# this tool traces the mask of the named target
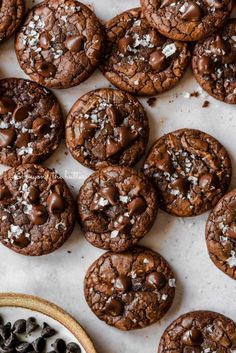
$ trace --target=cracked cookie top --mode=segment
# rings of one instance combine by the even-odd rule
[[[1,0],[0,3],[0,42],[1,42],[12,36],[15,31],[16,31],[20,24],[24,14],[24,4],[23,0]]]
[[[94,13],[85,5],[75,0],[47,0],[42,3],[32,8],[27,17],[16,38],[15,47],[20,66],[31,79],[47,87],[58,88],[65,88],[77,85],[87,79],[98,65],[101,56],[103,44],[103,32],[100,24]]]
[[[210,256],[215,265],[226,274],[236,280],[236,189],[235,189],[223,196],[209,216],[206,227],[206,240],[209,253]]]
[[[216,99],[232,104],[236,104],[236,19],[231,19],[219,34],[219,32],[196,44],[192,59],[192,66],[194,74],[198,82],[202,87],[206,91]]]
[[[162,256],[152,250],[142,247],[134,247],[128,251],[116,254],[109,252],[103,255],[91,265],[87,272],[84,283],[84,287],[85,297],[89,306],[97,316],[108,324],[122,330],[127,331],[133,329],[142,328],[152,324],[161,319],[169,309],[174,299],[176,282],[171,268]]]
[[[75,220],[73,199],[69,189],[64,180],[58,175],[52,171],[39,165],[29,164],[25,164],[16,168],[12,168],[2,174],[0,181],[0,239],[1,243],[14,251],[24,255],[37,256],[47,254],[57,249],[65,242],[72,232]]]
[[[143,12],[150,24],[168,38],[184,41],[196,41],[206,37],[221,27],[230,15],[233,8],[233,0],[156,0],[141,0],[141,4]]]
[[[231,162],[227,152],[223,146],[213,137],[201,131],[192,129],[182,129],[167,134],[156,141],[150,150],[144,164],[144,173],[152,181],[156,188],[160,201],[160,207],[167,212],[181,217],[198,215],[214,207],[219,200],[225,193],[229,185],[231,178]]]
[[[77,101],[72,108],[67,118],[66,127],[66,139],[67,145],[74,158],[89,168],[96,169],[114,164],[132,166],[142,157],[145,152],[149,134],[149,127],[147,117],[144,109],[137,99],[133,97],[129,94],[118,90],[109,89],[105,88],[92,91],[86,94]]]
[[[135,244],[150,230],[155,220],[158,208],[157,203],[156,194],[152,186],[146,177],[141,173],[128,167],[112,166],[99,170],[91,175],[84,183],[80,190],[78,197],[78,210],[81,227],[85,234],[86,239],[95,246],[103,249],[115,251],[123,251]]]
[[[190,59],[190,54],[186,43],[171,40],[164,37],[156,30],[151,28],[144,16],[142,15],[140,7],[125,12],[117,16],[108,22],[106,26],[106,30],[108,43],[103,64],[101,68],[106,78],[117,87],[128,92],[139,95],[153,95],[169,89],[175,85],[183,75]]]

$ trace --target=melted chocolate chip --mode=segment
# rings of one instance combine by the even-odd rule
[[[4,184],[5,185],[0,185],[0,201],[2,201],[4,199],[11,197],[11,194],[7,186]]]
[[[120,52],[124,55],[125,55],[129,54],[130,50],[131,45],[132,47],[133,42],[133,38],[131,37],[125,37],[121,38],[118,42],[118,48],[119,52]]]
[[[137,215],[138,215],[144,212],[145,211],[147,206],[145,200],[141,197],[137,197],[133,199],[127,206],[129,213],[130,216]]]
[[[12,239],[13,243],[16,247],[23,248],[27,247],[30,243],[30,239],[28,237],[27,238],[23,232],[22,234],[17,237],[13,238]]]
[[[47,203],[49,210],[50,213],[57,214],[61,213],[65,210],[66,206],[66,203],[63,197],[54,192],[53,192],[48,196],[47,201]]]
[[[217,55],[224,55],[230,52],[231,48],[229,43],[228,43],[219,35],[217,35],[214,41],[213,41],[211,50],[212,52],[213,53]]]
[[[148,286],[148,287],[156,289],[160,289],[164,287],[166,283],[166,279],[164,275],[162,273],[158,272],[153,272],[149,274],[148,275],[146,278],[146,282]]]
[[[20,319],[16,321],[15,322],[13,325],[13,332],[16,333],[20,334],[25,332],[26,328],[26,320],[22,319]]]
[[[35,352],[42,352],[44,350],[46,342],[44,338],[43,337],[39,337],[32,342],[32,346]]]
[[[24,147],[26,147],[30,141],[30,134],[27,132],[23,133],[22,133],[18,135],[16,140],[15,142],[15,146],[19,148]]]
[[[132,287],[132,282],[130,278],[130,277],[123,275],[119,275],[116,279],[114,285],[115,290],[118,292],[122,293],[126,293],[130,291]]]
[[[38,135],[45,134],[49,131],[50,127],[50,121],[44,118],[38,117],[33,122],[32,127],[34,134]]]
[[[44,224],[47,220],[48,216],[46,209],[43,205],[33,205],[29,215],[31,222],[35,225],[40,225]]]
[[[202,56],[198,61],[198,71],[202,74],[210,74],[213,70],[214,66],[212,61],[210,57],[206,56]]]
[[[162,46],[166,41],[166,38],[157,31],[158,30],[152,29],[149,33],[151,43],[156,47]]]
[[[0,129],[0,147],[3,148],[11,145],[14,140],[16,135],[15,130],[12,126],[11,128],[5,129]]]
[[[16,104],[11,98],[6,97],[2,97],[1,99],[0,97],[0,114],[2,115],[6,114],[10,112],[13,112],[15,110]]]
[[[38,202],[39,201],[40,191],[38,190],[39,189],[33,186],[30,186],[28,192],[28,196],[27,198],[30,203],[34,204]]]
[[[82,36],[68,36],[66,39],[65,43],[64,41],[65,46],[69,51],[77,53],[83,49],[84,37]]]
[[[173,3],[175,3],[175,0],[163,0],[161,3],[160,8],[163,8],[168,6],[172,4]]]
[[[205,0],[205,2],[208,6],[213,8],[216,9],[220,9],[224,7],[225,5],[225,3],[221,0]]]
[[[46,78],[53,77],[55,76],[57,69],[52,63],[44,61],[37,61],[35,65],[35,69],[37,70],[38,74],[39,74]]]
[[[203,341],[203,337],[201,331],[200,331],[197,329],[193,328],[193,329],[186,331],[183,336],[182,339],[183,344],[189,346],[193,346],[200,345]]]
[[[151,54],[149,60],[149,64],[151,65],[152,69],[156,71],[157,72],[163,71],[168,65],[168,62],[166,56],[163,54],[161,49],[159,49],[157,50]]]
[[[66,348],[66,352],[69,353],[81,353],[81,349],[78,344],[74,342],[71,342],[67,344]]]
[[[86,120],[82,120],[80,124],[80,131],[83,138],[87,139],[91,137],[95,134],[95,132],[98,127],[98,125],[89,121]]]
[[[174,171],[174,170],[171,159],[168,153],[166,152],[162,157],[161,159],[156,160],[156,167],[162,171],[164,172],[171,173]]]
[[[20,106],[16,108],[13,114],[14,120],[18,122],[20,122],[26,119],[28,116],[31,108],[30,105],[22,105],[24,106]]]
[[[41,334],[42,337],[47,338],[54,336],[56,333],[55,329],[53,328],[45,322],[44,321],[42,329]]]
[[[213,174],[207,173],[200,177],[199,183],[199,187],[205,191],[207,190],[211,190],[213,188],[217,189],[219,186],[219,180],[217,176]]]
[[[189,184],[187,180],[185,178],[181,178],[181,177],[179,178],[170,183],[172,189],[177,189],[180,193],[185,195],[187,193]]]
[[[203,13],[201,8],[197,3],[192,1],[189,1],[183,5],[184,7],[184,12],[182,12],[181,18],[188,21],[198,21],[203,17]]]
[[[118,141],[116,141],[110,137],[107,139],[106,150],[106,157],[110,157],[115,154],[116,154],[121,151],[122,147],[120,142]]]
[[[36,319],[33,317],[29,317],[26,321],[26,334],[29,334],[33,332],[38,326]]]
[[[107,115],[111,124],[113,127],[117,127],[122,121],[123,120],[121,115],[115,106],[110,106],[112,107],[107,107],[106,112]]]
[[[110,315],[114,317],[120,316],[123,312],[124,308],[123,304],[117,299],[112,299],[107,305],[105,310],[106,314]]]
[[[236,223],[234,222],[233,222],[228,229],[226,233],[226,236],[234,240],[236,240]]]
[[[51,45],[50,44],[51,39],[52,41],[52,37],[48,32],[44,32],[40,34],[39,39],[39,43],[41,48],[45,49],[49,49]]]
[[[119,194],[119,193],[118,189],[114,186],[110,186],[106,187],[105,187],[101,189],[100,190],[100,195],[106,199],[108,200],[111,205],[115,205],[117,201]]]
[[[130,144],[135,140],[138,138],[138,132],[136,131],[131,131],[129,127],[124,126],[120,126],[122,127],[117,128],[117,130],[119,134],[119,141],[121,145],[123,148],[128,146]]]

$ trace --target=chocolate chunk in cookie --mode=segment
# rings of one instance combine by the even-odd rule
[[[175,293],[175,282],[174,275],[169,265],[161,255],[149,249],[142,247],[135,247],[127,251],[116,254],[109,251],[103,255],[91,265],[87,272],[84,283],[85,298],[92,311],[102,320],[108,324],[124,331],[145,327],[150,325],[161,319],[169,309],[173,301]]]
[[[192,129],[182,129],[167,134],[156,141],[149,152],[144,165],[144,173],[152,181],[155,186],[160,199],[160,207],[167,212],[182,217],[198,215],[214,207],[219,200],[225,193],[229,185],[231,178],[231,162],[227,152],[223,146],[213,137],[201,131]]]
[[[217,352],[232,352],[235,346],[236,338],[236,324],[230,319],[216,312],[204,311],[194,311],[181,316],[172,323],[165,331],[161,338],[159,346],[158,353],[170,353],[174,351],[176,353],[195,353],[206,352],[210,353]]]
[[[195,47],[192,60],[192,66],[195,77],[202,88],[215,98],[221,101],[232,104],[236,104],[236,20],[234,19],[229,21],[221,32],[213,35],[198,43]]]
[[[15,166],[26,163],[37,163],[49,157],[58,147],[63,133],[64,123],[59,104],[55,96],[43,87],[31,81],[14,78],[0,80],[0,163],[11,166]]]
[[[78,195],[78,208],[80,223],[86,238],[90,243],[97,247],[117,252],[125,250],[138,242],[149,231],[153,224],[156,217],[157,209],[157,201],[155,192],[151,184],[143,174],[127,167],[112,166],[99,170],[91,175],[84,183]]]
[[[15,48],[20,66],[31,79],[47,87],[60,88],[65,88],[78,85],[89,77],[95,69],[99,63],[103,48],[103,31],[97,18],[93,12],[85,5],[75,0],[47,0],[32,8],[27,17],[16,38]]]
[[[139,8],[127,11],[117,16],[108,22],[106,26],[107,36],[108,41],[104,63],[101,69],[105,76],[112,84],[121,89],[137,95],[154,95],[167,90],[174,86],[182,77],[187,67],[190,60],[190,54],[186,43],[171,40],[164,37],[156,30],[150,27],[147,21]]]
[[[221,27],[230,15],[233,8],[233,0],[201,0],[197,1],[187,0],[141,0],[141,4],[143,12],[151,26],[157,29],[161,33],[167,37],[175,40],[188,41],[196,41],[204,38],[211,34]]]
[[[62,245],[68,238],[72,232],[74,225],[75,219],[73,198],[68,187],[63,179],[58,175],[52,171],[41,166],[30,164],[25,164],[9,170],[3,173],[0,179],[0,239],[1,243],[14,251],[24,255],[37,256],[47,254],[54,251]]]
[[[144,109],[137,99],[133,97],[129,94],[118,90],[108,89],[104,88],[93,91],[86,94],[77,101],[72,108],[67,118],[66,127],[66,139],[67,145],[74,158],[89,168],[96,169],[114,164],[130,166],[134,165],[144,154],[148,140],[149,132],[149,127],[147,117]]]
[[[236,280],[236,188],[221,198],[209,216],[206,227],[206,240],[209,254],[211,259],[218,268],[232,278]]]
[[[0,42],[1,42],[7,39],[13,35],[18,28],[20,24],[24,14],[24,9],[25,9],[23,0],[1,0],[0,3]]]

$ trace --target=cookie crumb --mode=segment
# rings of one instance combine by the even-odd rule
[[[191,95],[189,96],[194,97],[199,97],[199,92],[197,91],[195,91],[189,94]]]
[[[210,102],[206,100],[205,100],[202,106],[203,108],[207,108],[210,104]]]
[[[147,100],[147,104],[151,107],[155,106],[155,105],[157,98],[155,97],[151,97]]]
[[[71,254],[71,251],[69,250],[66,252],[69,254]]]

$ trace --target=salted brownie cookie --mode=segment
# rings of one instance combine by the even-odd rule
[[[114,164],[132,166],[144,155],[149,135],[149,127],[147,117],[144,108],[138,100],[129,94],[118,90],[104,88],[93,91],[86,94],[77,101],[72,108],[67,118],[66,125],[66,140],[67,146],[75,159],[89,168],[96,169]]]
[[[236,280],[236,189],[235,189],[223,196],[212,211],[209,216],[206,227],[206,240],[209,253],[211,259],[217,267],[229,276]]]
[[[18,28],[20,24],[24,14],[24,4],[23,0],[1,0],[0,3],[0,43],[13,35],[13,34]]]
[[[160,341],[158,353],[168,353],[172,352],[179,353],[197,353],[204,352],[208,353],[219,352],[234,352],[236,345],[236,324],[230,319],[218,313],[209,311],[194,311],[181,316],[170,325],[165,331]]]
[[[24,71],[33,80],[48,87],[57,88],[65,88],[78,85],[89,77],[98,65],[102,53],[103,45],[103,31],[97,18],[93,12],[85,5],[75,0],[47,0],[32,8],[27,17],[16,38],[15,47],[18,60],[21,67]]]
[[[108,22],[106,26],[107,40],[108,40],[104,62],[101,69],[105,76],[112,84],[121,89],[137,95],[154,95],[167,90],[174,86],[182,77],[187,67],[190,60],[190,54],[186,43],[171,40],[164,37],[149,25],[147,21],[141,12],[141,9],[137,8],[125,12],[117,16]]]
[[[151,184],[143,174],[128,167],[112,166],[99,170],[91,175],[84,183],[78,195],[78,209],[80,224],[87,240],[93,245],[100,248],[117,252],[125,250],[138,242],[149,231],[153,224],[157,213],[157,203],[156,194]]]
[[[225,193],[229,185],[231,178],[231,162],[227,152],[223,146],[213,137],[201,131],[192,129],[181,129],[165,135],[156,141],[149,152],[144,165],[144,173],[152,181],[155,186],[160,199],[160,207],[167,212],[181,217],[198,215],[212,208]]]
[[[87,272],[84,283],[84,287],[85,297],[89,306],[98,318],[104,321],[108,324],[122,330],[128,330],[146,327],[161,319],[169,309],[174,299],[176,282],[172,270],[169,265],[161,255],[149,249],[142,247],[135,247],[127,251],[116,254],[109,251],[103,255],[91,265]]]
[[[196,41],[206,37],[214,32],[222,26],[230,15],[234,4],[233,0],[200,0],[196,1],[190,0],[141,0],[141,4],[143,12],[150,24],[152,26],[168,38],[184,41]]]
[[[56,98],[52,93],[36,83],[27,80],[15,78],[0,80],[0,163],[12,166],[16,166],[25,163],[37,163],[49,157],[59,145],[64,129],[64,123],[59,104]]]
[[[75,220],[73,199],[68,187],[63,179],[53,171],[38,165],[28,164],[9,169],[9,170],[3,173],[0,179],[0,242],[15,252],[25,255],[36,256],[47,254],[59,248],[68,238],[72,232]]]
[[[232,104],[236,104],[236,19],[229,21],[222,31],[220,33],[213,35],[198,43],[195,47],[192,60],[192,66],[195,77],[202,88],[215,98],[221,101]]]

